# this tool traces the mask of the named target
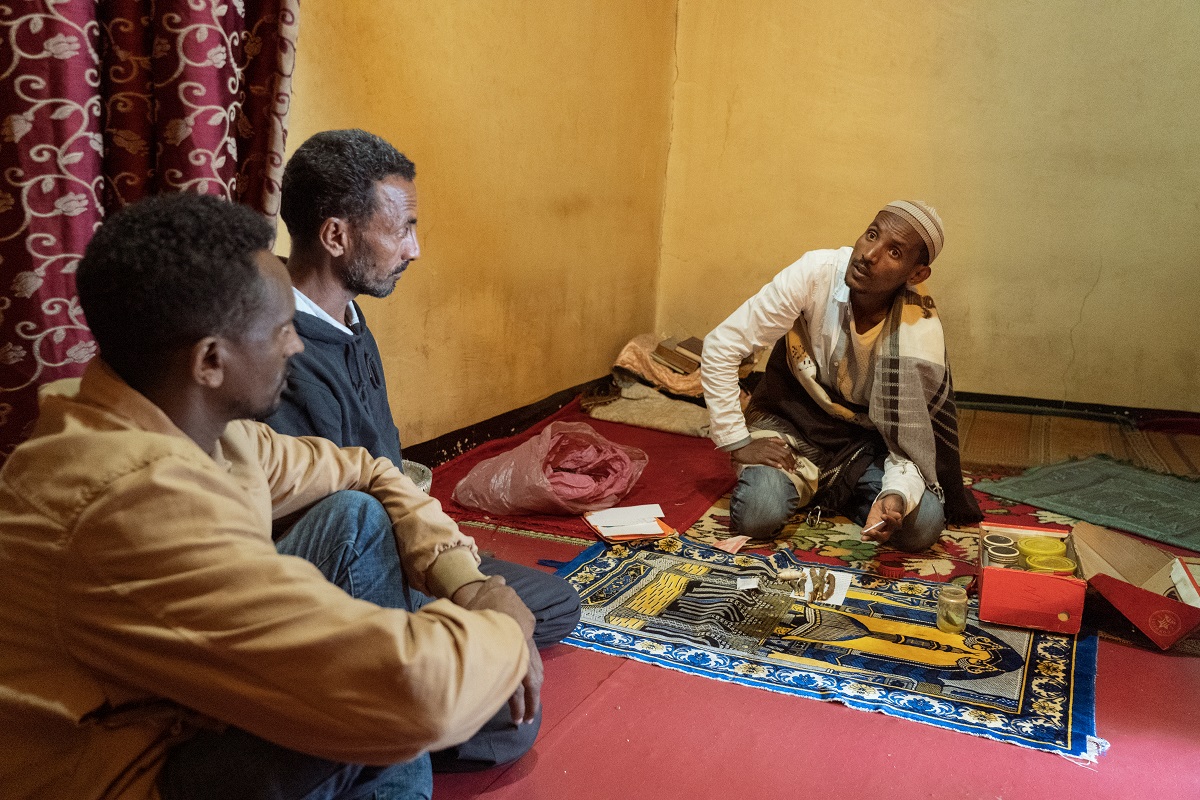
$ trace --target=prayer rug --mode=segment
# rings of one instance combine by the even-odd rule
[[[1200,478],[1200,436],[1188,434],[1195,431],[1194,422],[1174,426],[1175,431],[1138,429],[1127,424],[1080,419],[1064,416],[967,409],[960,401],[958,409],[958,428],[962,463],[967,466],[983,465],[1021,470],[1031,467],[1101,454],[1154,471]]]
[[[1020,476],[974,483],[973,489],[1075,517],[1100,525],[1136,533],[1157,541],[1192,550],[1200,550],[1200,482],[1179,477],[1150,472],[1103,456],[1031,468]]]
[[[904,577],[964,583],[977,574],[979,555],[979,529],[975,527],[954,527],[947,530],[928,552],[911,554],[861,539],[860,527],[841,516],[827,517],[813,525],[809,519],[809,509],[804,509],[783,528],[774,541],[756,547],[748,545],[746,549],[791,549],[795,557],[803,562],[843,566],[878,573],[881,559],[904,569]],[[1075,518],[976,490],[975,485],[982,481],[995,481],[1007,476],[1008,471],[1002,468],[978,468],[964,471],[964,483],[971,487],[984,517],[983,525],[992,522],[1064,532],[1076,522]],[[731,527],[728,495],[724,495],[687,532],[688,536],[703,543],[716,545],[736,534]]]
[[[617,547],[594,545],[558,572],[580,592],[583,618],[566,643],[694,674],[811,699],[835,700],[856,709],[872,710],[949,729],[1092,761],[1108,744],[1094,737],[1096,639],[980,624],[973,601],[964,633],[944,633],[936,627],[937,583],[909,580],[894,581],[847,569],[851,583],[843,605],[834,606],[792,598],[789,586],[774,579],[779,569],[800,565],[787,551],[765,556],[727,553],[686,539],[671,539]],[[759,590],[738,591],[736,578],[759,577]]]
[[[460,506],[451,497],[455,486],[479,462],[513,448],[532,437],[553,421],[583,422],[590,425],[606,439],[643,450],[649,457],[649,462],[638,482],[619,504],[625,506],[655,503],[662,507],[666,523],[681,531],[686,530],[734,484],[735,478],[727,454],[715,449],[710,440],[593,419],[584,413],[577,400],[518,435],[485,443],[435,468],[430,494],[439,500],[447,514],[459,522],[474,522],[573,537],[596,541],[595,535],[580,516],[528,515],[497,516]]]
[[[948,529],[928,552],[910,554],[861,538],[861,527],[841,516],[810,518],[809,509],[804,509],[786,524],[774,540],[765,544],[745,545],[746,550],[774,549],[791,551],[798,561],[844,567],[878,573],[881,561],[902,568],[905,576],[934,581],[968,583],[977,574],[979,533],[977,528]],[[714,546],[737,533],[730,528],[729,495],[725,495],[686,532],[689,538]]]
[[[1005,470],[978,468],[976,469],[964,469],[964,483],[971,487],[984,518],[981,524],[996,523],[1026,527],[1045,528],[1061,533],[1067,532],[1079,520],[1069,516],[1005,498],[991,495],[977,489],[978,484],[987,481],[996,481],[1012,475]]]

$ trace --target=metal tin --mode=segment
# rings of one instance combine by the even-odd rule
[[[1016,565],[1020,554],[1018,550],[1014,547],[1008,547],[999,546],[986,549],[988,565],[1006,567]]]
[[[1008,536],[996,533],[991,533],[983,536],[982,541],[985,548],[1000,547],[1013,547],[1015,544],[1015,540]]]

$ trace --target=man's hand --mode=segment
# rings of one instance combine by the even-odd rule
[[[450,599],[459,606],[469,610],[494,610],[509,615],[520,625],[524,636],[527,640],[532,638],[535,622],[533,614],[525,605],[515,591],[508,587],[502,576],[490,576],[486,580],[469,583],[459,588]]]
[[[529,656],[529,664],[527,673],[508,702],[513,721],[519,725],[532,722],[540,706],[540,692],[543,682],[543,665],[538,651],[532,639],[535,622],[533,615],[513,590],[507,586],[502,576],[490,576],[486,580],[469,583],[459,588],[450,599],[458,605],[469,610],[495,610],[513,617],[521,627],[526,639]]]
[[[783,439],[775,437],[754,438],[749,444],[731,452],[731,458],[737,463],[745,465],[764,465],[778,468],[787,471],[794,469],[796,461],[794,453]]]
[[[513,721],[518,725],[533,722],[540,705],[540,692],[543,682],[544,674],[543,665],[538,650],[530,638],[527,642],[529,653],[529,668],[526,675],[510,699],[508,704]]]
[[[863,528],[863,538],[867,540],[873,540],[881,543],[885,542],[902,526],[904,514],[904,500],[899,494],[886,494],[876,500],[872,506]],[[879,527],[869,530],[880,522]]]

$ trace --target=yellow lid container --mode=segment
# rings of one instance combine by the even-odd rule
[[[1024,538],[1017,542],[1017,547],[1022,556],[1028,559],[1033,556],[1063,556],[1066,551],[1066,545],[1064,540],[1051,537],[1034,536]]]
[[[1041,572],[1063,575],[1073,575],[1077,566],[1074,561],[1066,557],[1051,555],[1031,555],[1025,560],[1030,571]]]

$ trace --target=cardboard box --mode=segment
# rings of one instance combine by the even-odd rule
[[[982,621],[1005,625],[1074,634],[1080,630],[1087,582],[1081,578],[1028,572],[1019,568],[990,566],[982,562],[980,572],[979,616]],[[1016,540],[1035,535],[1063,538],[1065,532],[1012,526],[984,525],[984,533],[993,532],[1002,533]],[[1066,536],[1067,556],[1079,563],[1072,546],[1071,537]],[[980,558],[985,559],[985,550],[981,545]]]
[[[1164,650],[1200,627],[1200,609],[1169,596],[1178,594],[1171,576],[1173,566],[1179,559],[1164,550],[1126,535],[1081,521],[1073,528],[1072,537],[1082,573],[1089,583],[1107,599],[1139,629]],[[1194,565],[1199,560],[1188,558],[1181,560]]]
[[[1177,557],[1170,562],[1171,579],[1178,599],[1192,606],[1200,607],[1200,559]]]

